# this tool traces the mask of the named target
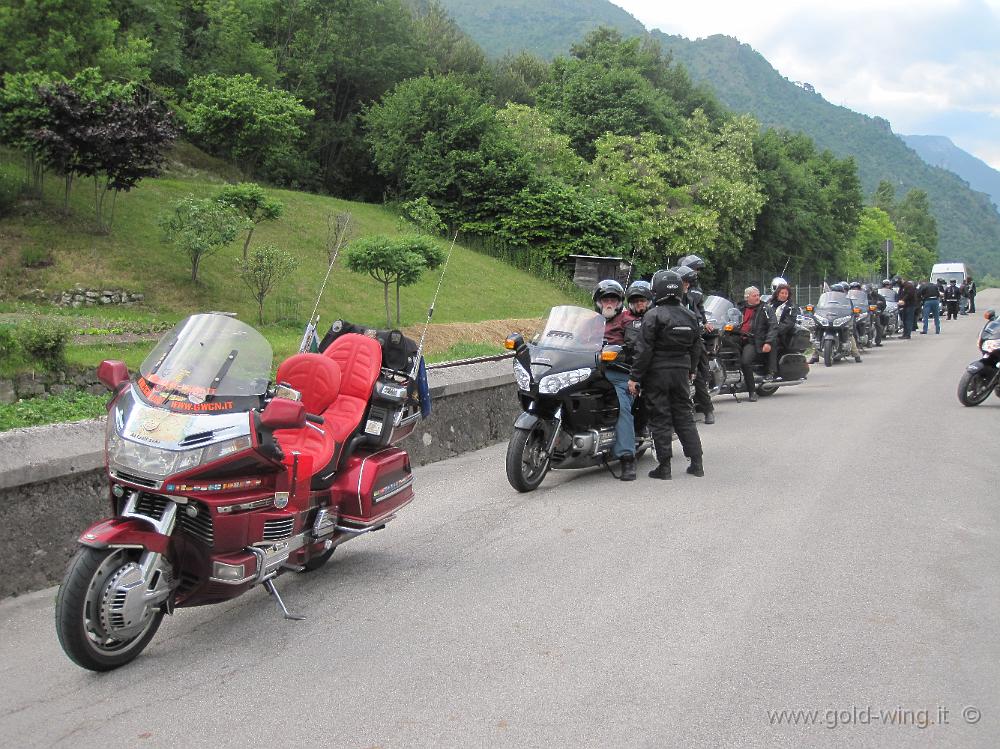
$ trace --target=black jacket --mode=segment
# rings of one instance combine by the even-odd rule
[[[949,284],[944,291],[944,299],[948,301],[958,301],[962,295],[958,286],[954,284]]]
[[[798,317],[801,313],[800,308],[792,303],[789,302],[782,311],[781,316],[775,319],[777,330],[776,337],[784,346],[794,332]],[[772,297],[768,302],[769,306],[775,311],[780,304],[780,302]]]
[[[928,282],[930,283],[923,284],[918,290],[918,296],[921,301],[925,301],[940,298],[940,290],[937,284]]]
[[[657,304],[643,316],[636,345],[630,379],[639,382],[658,371],[670,369],[685,369],[694,375],[701,352],[700,322],[696,314],[681,304]]]
[[[758,311],[751,322],[750,337],[754,344],[758,353],[762,353],[762,347],[766,342],[773,347],[776,341],[778,330],[777,321],[774,314],[773,307],[766,303],[760,303]],[[743,316],[748,306],[745,300],[737,304],[742,319],[736,327],[736,333],[740,332]]]

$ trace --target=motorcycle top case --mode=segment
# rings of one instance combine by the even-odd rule
[[[388,516],[409,502],[414,497],[412,473],[408,453],[396,447],[389,447],[371,453],[361,452],[355,453],[341,472],[331,489],[333,493],[333,502],[339,507],[342,519],[368,525]]]

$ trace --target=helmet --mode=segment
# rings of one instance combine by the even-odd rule
[[[788,286],[788,282],[784,278],[780,277],[774,277],[771,282],[771,287],[772,295],[780,285]]]
[[[889,279],[883,279],[881,283],[881,286],[886,288],[891,287],[892,283],[893,282]]]
[[[953,284],[957,283],[956,279],[950,279],[949,282],[951,284]]]
[[[686,265],[680,265],[670,269],[672,271],[676,273],[680,276],[681,280],[688,283],[692,283],[697,280],[698,274],[694,269]]]
[[[669,298],[679,300],[682,288],[680,275],[673,271],[669,270],[662,270],[653,275],[652,288],[655,300],[659,304]]]
[[[607,279],[598,282],[594,290],[592,297],[595,310],[601,313],[602,307],[599,300],[603,297],[608,296],[616,296],[619,300],[615,310],[615,315],[621,312],[625,298],[625,292],[621,285],[618,281],[611,279]]]
[[[679,265],[689,267],[697,273],[705,268],[705,262],[697,255],[692,254],[683,257],[679,262]]]
[[[625,294],[628,305],[631,312],[635,313],[636,311],[633,307],[633,299],[640,298],[644,299],[651,305],[653,301],[653,294],[651,284],[647,281],[641,280],[637,280],[632,282],[626,290]]]
[[[856,289],[861,289],[862,285],[860,281],[854,281],[849,283],[849,288],[853,290]]]
[[[937,284],[942,285],[946,284],[945,283],[945,279],[941,278],[938,278],[937,280]]]
[[[831,285],[830,290],[835,292],[846,293],[848,289],[846,285],[841,282]]]

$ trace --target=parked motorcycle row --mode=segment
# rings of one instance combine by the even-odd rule
[[[538,488],[548,471],[611,464],[619,404],[615,391],[605,374],[620,348],[604,344],[605,318],[594,310],[571,306],[553,307],[541,333],[528,343],[518,334],[507,339],[506,347],[515,352],[513,367],[522,412],[515,421],[506,456],[506,473],[511,486],[522,493]],[[896,293],[892,288],[866,289],[859,284],[835,284],[813,305],[805,306],[778,359],[777,377],[769,378],[762,362],[755,363],[753,387],[758,396],[771,396],[782,388],[804,384],[810,370],[805,354],[810,346],[827,367],[851,353],[852,336],[862,351],[901,331]],[[724,296],[710,295],[703,302],[708,324],[701,335],[709,358],[710,394],[739,394],[749,392],[740,363],[740,309]],[[652,447],[652,441],[641,427],[645,420],[641,397],[635,408],[637,458]]]

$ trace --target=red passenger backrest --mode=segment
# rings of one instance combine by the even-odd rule
[[[342,395],[360,399],[367,403],[371,395],[374,384],[381,370],[381,346],[377,340],[362,335],[350,333],[338,337],[326,350],[323,355],[337,363],[341,372],[341,382],[340,391]]]
[[[342,386],[342,372],[336,361],[322,355],[313,353],[301,353],[293,356],[281,363],[277,371],[275,380],[279,383],[286,383],[301,393],[303,402],[308,413],[322,415],[337,398]]]

